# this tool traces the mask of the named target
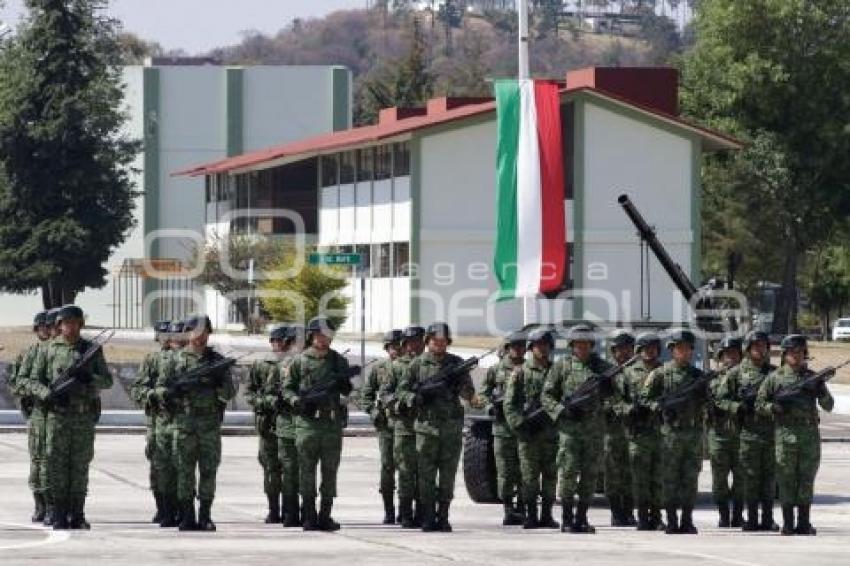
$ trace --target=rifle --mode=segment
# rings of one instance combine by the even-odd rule
[[[744,387],[740,392],[740,397],[748,412],[753,412],[758,393],[760,388],[768,374],[767,372],[762,371],[760,379]],[[769,365],[764,367],[770,367]]]
[[[518,430],[531,434],[535,434],[552,421],[542,406],[541,402],[539,398],[527,403],[523,412],[524,420]]]
[[[836,366],[825,368],[797,383],[781,387],[774,395],[774,401],[781,404],[798,403],[804,403],[813,398],[816,391],[819,385],[828,381],[836,375],[837,370],[845,366],[850,365],[850,360],[847,360]]]
[[[222,385],[225,370],[229,369],[233,366],[241,359],[250,354],[247,353],[235,358],[225,357],[216,361],[208,361],[192,368],[172,379],[167,386],[167,396],[173,396],[191,391],[212,387],[218,387]],[[212,379],[208,376],[212,373]]]
[[[501,349],[501,345],[487,351],[483,354],[479,356],[473,356],[459,363],[444,368],[434,375],[421,382],[417,383],[414,389],[414,393],[421,394],[424,399],[429,400],[434,398],[441,392],[448,392],[457,378],[477,367],[481,359]]]
[[[355,365],[348,368],[347,372],[342,372],[334,376],[334,379],[325,382],[319,383],[301,391],[300,395],[300,399],[302,406],[306,406],[322,404],[335,397],[337,397],[341,394],[342,380],[349,381],[361,373],[361,367]]]
[[[66,393],[79,384],[83,384],[79,379],[79,373],[97,353],[114,336],[115,331],[104,329],[93,338],[88,348],[84,351],[76,362],[67,368],[53,381],[49,384],[50,396],[53,398],[59,397]]]
[[[681,385],[672,391],[662,395],[658,402],[662,412],[675,410],[689,401],[694,395],[704,391],[707,384],[719,376],[721,372],[713,371],[706,371],[698,378]]]
[[[601,374],[591,376],[590,378],[583,383],[570,395],[565,394],[563,401],[563,405],[569,410],[582,409],[596,400],[600,395],[600,388],[607,387],[615,376],[622,372],[625,367],[640,358],[639,353],[621,364],[610,368]]]

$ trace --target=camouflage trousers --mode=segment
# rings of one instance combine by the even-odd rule
[[[277,436],[277,453],[279,462],[280,476],[280,487],[282,495],[286,498],[294,498],[298,496],[299,490],[299,479],[300,471],[297,446],[295,438],[287,436]]]
[[[497,489],[499,497],[504,501],[511,501],[515,494],[519,493],[522,488],[522,478],[518,442],[515,436],[497,435],[493,437],[495,462],[497,473]]]
[[[296,429],[296,445],[298,453],[298,463],[300,471],[299,487],[302,498],[316,499],[317,491],[317,468],[321,474],[321,481],[318,490],[322,498],[328,499],[337,497],[337,475],[340,462],[342,446],[342,425],[337,422],[316,422],[305,425],[299,424]]]
[[[740,451],[739,436],[737,431],[728,431],[718,430],[713,427],[708,430],[708,445],[712,476],[712,492],[715,503],[720,504],[726,504],[732,501],[741,503],[743,496],[743,485],[744,481],[740,461]]]
[[[624,497],[630,497],[632,493],[632,480],[629,459],[629,444],[624,427],[618,422],[609,422],[606,427],[606,432],[604,438],[604,466],[605,494],[610,499]]]
[[[418,465],[416,449],[416,433],[397,423],[394,429],[393,450],[398,470],[398,495],[400,499],[411,499],[418,498]]]
[[[463,422],[459,421],[448,421],[440,424],[438,434],[424,433],[417,431],[416,438],[416,449],[418,464],[419,493],[422,504],[426,506],[436,501],[443,502],[449,502],[453,499],[455,479],[462,450],[462,430]]]
[[[568,425],[568,429],[561,429],[559,436],[559,448],[557,458],[557,462],[560,478],[560,495],[563,501],[572,502],[576,495],[580,502],[589,504],[594,494],[598,475],[601,465],[603,446],[603,436],[600,423],[595,420],[588,420],[580,423]]]
[[[662,455],[662,444],[660,434],[657,429],[647,429],[633,432],[629,434],[629,454],[633,491],[636,501],[641,508],[649,506],[660,508],[663,504],[662,497],[662,489],[663,483],[661,475]]]
[[[377,434],[380,456],[380,473],[379,492],[383,494],[392,494],[395,490],[395,485],[396,461],[394,455],[394,433],[392,428],[386,429],[378,429]]]
[[[85,499],[88,489],[89,467],[94,455],[95,425],[95,415],[90,412],[72,412],[60,413],[52,411],[48,413],[46,434],[47,452],[48,486],[52,499],[59,504],[65,504],[73,500]]]
[[[263,478],[264,494],[273,497],[279,497],[281,490],[281,464],[278,452],[278,440],[274,428],[274,418],[266,415],[255,414],[255,424],[258,437],[258,459],[263,472]]]
[[[48,482],[47,451],[47,422],[45,414],[41,409],[35,408],[27,422],[28,438],[28,445],[30,461],[30,468],[28,482],[30,488],[34,494],[46,494]]]
[[[702,430],[698,428],[675,428],[664,424],[662,428],[662,459],[661,470],[662,474],[664,503],[665,507],[693,507],[696,501],[698,489],[698,478],[702,463]]]
[[[557,437],[551,432],[547,434],[542,433],[529,438],[522,438],[517,441],[522,480],[522,491],[524,502],[536,502],[539,496],[542,501],[555,501],[557,478],[557,467],[556,463],[557,443]]]
[[[149,463],[149,486],[152,492],[159,495],[160,491],[157,478],[156,453],[156,415],[146,415],[145,450],[145,456]]]
[[[173,444],[176,457],[177,499],[183,504],[191,501],[197,489],[198,500],[211,503],[215,497],[217,469],[221,458],[220,418],[218,412],[208,415],[181,415],[175,418]]]
[[[157,415],[154,430],[154,445],[153,462],[157,480],[157,488],[162,496],[176,502],[177,497],[177,461],[174,443],[175,432],[172,420],[164,415]]]
[[[777,426],[775,433],[776,470],[779,489],[779,496],[781,504],[794,506],[811,504],[813,499],[815,478],[820,464],[821,448],[821,441],[819,431],[816,424],[791,426]]]
[[[743,495],[748,502],[772,501],[775,495],[776,479],[775,475],[776,463],[776,454],[774,432],[772,425],[757,427],[749,427],[745,425],[740,432],[739,445],[740,466],[743,478]]]

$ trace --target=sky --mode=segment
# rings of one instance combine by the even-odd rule
[[[242,31],[257,30],[271,35],[286,26],[295,18],[319,17],[338,9],[366,7],[367,0],[110,0],[109,13],[122,21],[126,31],[132,32],[147,40],[157,41],[166,49],[182,48],[191,54],[202,53],[212,48],[239,43]],[[5,0],[5,8],[0,8],[0,21],[13,25],[24,12],[24,0]]]

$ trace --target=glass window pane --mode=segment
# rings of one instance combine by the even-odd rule
[[[406,142],[393,144],[394,157],[393,162],[393,175],[397,177],[402,176],[406,176],[410,174],[410,151],[408,142]]]
[[[393,277],[406,277],[410,275],[409,258],[409,242],[398,242],[393,244],[394,248],[393,261]]]
[[[351,152],[345,152],[340,154],[340,161],[339,170],[340,184],[349,184],[354,182],[354,176],[355,166],[354,159],[355,153],[350,151]]]
[[[357,150],[358,161],[357,166],[357,182],[363,182],[372,180],[374,173],[374,148],[367,148],[365,149]]]
[[[354,252],[361,255],[361,263],[357,271],[357,277],[368,277],[370,273],[371,260],[370,253],[370,245],[366,244],[361,244],[354,246]]]
[[[390,178],[392,173],[392,146],[388,145],[383,145],[376,148],[375,180],[381,180]]]
[[[334,186],[338,184],[338,154],[321,156],[321,186],[323,187]]]

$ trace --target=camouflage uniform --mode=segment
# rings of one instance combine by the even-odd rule
[[[393,450],[394,436],[394,422],[381,398],[388,393],[388,387],[393,384],[392,368],[393,362],[389,358],[373,364],[360,392],[360,408],[369,415],[376,430],[380,455],[381,470],[380,475],[379,491],[383,497],[385,513],[384,524],[393,524],[395,520],[394,500],[396,463]]]
[[[263,484],[269,507],[269,512],[265,523],[280,523],[281,465],[278,449],[278,438],[275,430],[277,395],[279,388],[278,358],[271,354],[264,359],[256,361],[250,369],[245,396],[246,402],[253,408],[256,429],[259,441],[258,459],[263,471]]]
[[[405,407],[395,401],[390,408],[393,419],[393,451],[398,469],[398,491],[402,528],[408,528],[421,527],[421,507],[419,503],[418,463],[416,452],[415,409]],[[416,357],[412,355],[402,355],[393,362],[391,378],[386,387],[387,392],[393,395],[397,390],[398,384],[410,365]],[[410,509],[413,500],[417,501],[415,516]]]
[[[288,527],[294,527],[301,526],[299,495],[300,468],[296,443],[296,435],[295,416],[290,405],[284,402],[283,395],[283,389],[286,373],[294,357],[290,355],[279,361],[276,378],[277,383],[275,394],[277,398],[277,409],[274,429],[277,437],[277,451],[280,464],[281,478],[281,489],[283,501],[283,526]]]
[[[720,513],[719,527],[741,527],[743,480],[739,454],[740,450],[739,437],[740,433],[737,408],[732,409],[724,400],[729,369],[713,381],[709,384],[708,431],[708,447],[712,476],[712,495]],[[729,503],[733,505],[730,519]]]

